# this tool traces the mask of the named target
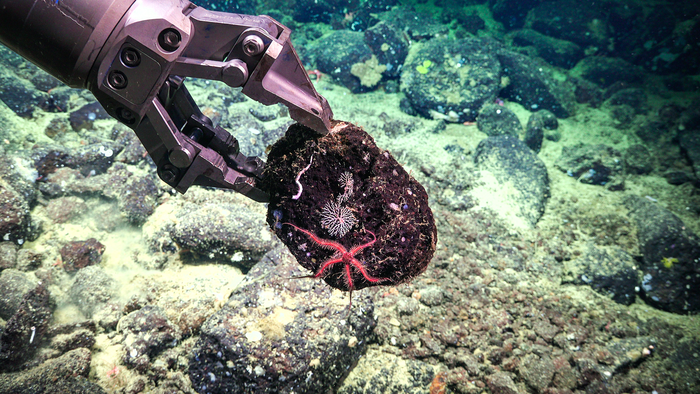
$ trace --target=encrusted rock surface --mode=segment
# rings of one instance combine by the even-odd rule
[[[62,247],[60,252],[63,268],[68,272],[72,272],[88,266],[97,264],[101,261],[101,257],[104,251],[105,247],[94,238],[91,238],[84,241],[72,241]]]
[[[493,175],[499,184],[500,194],[505,201],[512,206],[515,210],[508,209],[524,226],[534,226],[544,212],[545,203],[549,195],[549,179],[545,165],[538,156],[516,137],[509,135],[502,135],[489,137],[481,141],[477,147],[474,157],[477,169],[488,172]]]
[[[348,299],[319,280],[308,278],[294,278],[305,274],[285,248],[279,248],[270,252],[249,272],[243,285],[234,292],[222,309],[205,322],[193,351],[189,371],[193,386],[198,392],[275,393],[324,393],[337,386],[363,352],[375,324],[370,289],[356,293],[352,309],[348,311]]]

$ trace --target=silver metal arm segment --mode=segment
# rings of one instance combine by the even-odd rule
[[[0,41],[70,86],[90,89],[110,115],[134,129],[157,166],[160,178],[183,194],[193,184],[233,189],[257,201],[267,201],[269,197],[256,186],[265,164],[257,157],[246,157],[239,152],[237,139],[202,114],[183,84],[184,78],[189,76],[221,81],[232,87],[241,87],[244,94],[266,105],[281,103],[287,106],[293,119],[323,134],[329,133],[332,112],[326,100],[316,92],[289,39],[290,30],[267,16],[252,16],[208,11],[185,0],[0,0]]]

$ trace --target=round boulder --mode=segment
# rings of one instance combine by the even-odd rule
[[[422,116],[454,122],[474,121],[480,108],[485,104],[494,100],[501,86],[501,66],[492,49],[493,45],[489,42],[479,38],[468,38],[457,40],[439,38],[416,44],[411,49],[403,67],[401,77],[401,89],[406,95],[413,109]]]
[[[290,127],[285,136],[275,144],[269,154],[262,186],[271,196],[267,218],[268,224],[301,264],[315,276],[323,279],[331,286],[345,291],[380,285],[394,285],[408,281],[425,270],[434,253],[437,239],[436,227],[425,189],[401,167],[388,151],[383,151],[376,146],[372,137],[360,128],[345,122],[335,122],[333,130],[327,135],[319,138],[313,130],[297,124]]]

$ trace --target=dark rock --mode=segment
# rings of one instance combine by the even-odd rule
[[[503,372],[497,372],[493,374],[485,377],[486,383],[493,394],[518,394],[520,393],[510,374]]]
[[[118,124],[113,131],[116,134],[115,139],[117,146],[122,148],[120,152],[116,155],[115,160],[116,162],[120,162],[128,164],[136,164],[145,160],[147,156],[147,152],[143,145],[133,131],[120,124]]]
[[[281,137],[292,122],[288,119],[281,121],[264,123],[256,118],[243,106],[240,108],[233,106],[230,111],[228,117],[223,120],[221,126],[230,130],[238,130],[237,136],[240,148],[240,151],[250,156],[259,156],[262,160],[266,158],[268,148]],[[281,118],[289,118],[284,113],[286,107],[278,106],[277,109]]]
[[[697,355],[700,354],[700,343],[696,340],[692,338],[684,337],[674,349],[672,353],[663,363],[672,370],[677,371],[676,378],[678,382],[687,382],[688,386],[695,388],[700,387],[700,378],[695,370],[698,364]]]
[[[677,170],[672,170],[664,173],[663,175],[667,182],[672,185],[680,185],[689,182],[693,182],[697,180],[697,179],[693,173],[689,171]]]
[[[15,52],[11,50],[7,47],[3,45],[0,49],[0,60],[2,61],[2,65],[7,68],[14,70],[18,70],[19,66],[24,66],[28,64],[27,61]]]
[[[630,338],[623,338],[618,340],[612,341],[605,346],[605,350],[609,352],[613,359],[606,361],[612,371],[619,371],[623,368],[640,363],[645,358],[645,349],[647,352],[658,342],[652,338],[647,336],[637,336]]]
[[[21,245],[29,238],[32,231],[32,226],[29,208],[29,203],[20,192],[7,182],[0,182],[0,219],[0,234],[3,241],[12,241]]]
[[[639,84],[643,82],[644,78],[644,72],[638,67],[631,64],[620,58],[596,57],[586,57],[579,62],[572,71],[572,76],[579,76],[599,85],[603,87],[607,87],[617,82],[624,82],[628,84]]]
[[[123,358],[124,363],[133,367],[142,372],[146,372],[151,360],[165,349],[176,346],[181,337],[178,327],[170,322],[159,307],[147,305],[140,309],[129,314],[121,319],[118,325],[118,330],[124,333],[124,346],[125,354]]]
[[[354,10],[342,15],[341,25],[353,31],[363,31],[367,29],[378,22],[384,12],[389,12],[396,8],[409,8],[401,6],[399,0],[380,0],[355,3],[345,3],[344,0],[340,0],[344,4],[358,4]],[[336,20],[340,19],[341,13],[338,13],[338,17]]]
[[[81,215],[87,211],[87,206],[84,200],[78,197],[72,196],[62,197],[50,200],[46,208],[46,215],[56,223],[65,223],[78,216]]]
[[[14,243],[5,241],[6,242],[0,242],[0,271],[7,269],[15,268],[16,264],[17,256],[17,247]]]
[[[673,8],[664,7],[660,4],[649,13],[649,19],[641,24],[643,28],[641,37],[636,37],[635,42],[644,44],[633,48],[632,53],[637,55],[634,61],[652,72],[665,75],[674,74],[694,75],[700,71],[700,51],[688,43],[697,42],[700,38],[700,25],[692,18],[699,11],[693,10],[686,14],[668,15],[673,12]],[[650,35],[656,35],[659,39],[655,39]]]
[[[16,268],[21,271],[34,271],[40,267],[45,257],[42,253],[27,249],[21,249],[17,254],[17,259]]]
[[[0,288],[3,290],[0,293],[0,318],[7,320],[16,313],[25,294],[36,287],[37,281],[26,274],[20,271],[13,269],[4,269],[0,275]]]
[[[679,119],[684,111],[684,108],[677,104],[673,103],[668,103],[661,106],[658,111],[657,115],[659,121],[670,125],[677,125]]]
[[[95,102],[95,98],[86,90],[78,88],[70,88],[64,85],[60,85],[47,92],[41,105],[42,109],[45,111],[57,113],[62,113],[73,110],[76,96],[89,102]],[[70,125],[70,120],[66,118],[61,117],[62,121]]]
[[[36,187],[37,173],[34,172],[29,161],[24,159],[23,155],[18,158],[14,158],[8,154],[7,156],[0,147],[0,181],[0,190],[2,190],[2,185],[13,192],[17,199],[16,203],[19,206],[33,207],[37,200],[38,192]],[[36,230],[31,223],[31,218],[26,211],[30,234]],[[0,200],[0,204],[8,202]]]
[[[589,245],[581,256],[565,263],[572,277],[571,282],[580,285],[584,284],[590,286],[599,293],[610,297],[613,301],[625,305],[630,305],[635,301],[636,287],[640,284],[636,268],[637,263],[633,257],[622,250],[617,248],[610,249]]]
[[[666,76],[662,79],[663,86],[667,89],[671,91],[678,92],[691,92],[695,91],[700,90],[700,82],[693,79],[688,75],[683,75],[676,74],[672,75]]]
[[[571,41],[582,46],[595,46],[605,48],[609,44],[610,32],[606,15],[602,11],[605,5],[600,1],[595,1],[584,3],[573,0],[561,0],[557,1],[545,1],[536,6],[528,16],[525,25],[543,34],[560,39]]]
[[[523,358],[519,369],[520,375],[531,388],[535,389],[536,392],[542,392],[551,382],[555,372],[555,367],[551,358],[545,356],[541,358],[533,353]]]
[[[537,54],[551,65],[568,69],[574,67],[583,56],[583,51],[580,46],[569,41],[553,38],[530,29],[523,29],[517,31],[513,36],[513,43],[520,46],[531,46],[535,47]]]
[[[684,131],[693,130],[700,130],[700,100],[695,100],[684,110],[682,112],[678,120],[679,125],[679,129]]]
[[[64,167],[68,157],[67,153],[56,150],[51,150],[47,151],[38,152],[35,156],[35,160],[34,165],[37,170],[39,178],[43,180],[48,175],[54,172],[59,168]]]
[[[35,109],[45,101],[46,94],[37,90],[28,82],[23,79],[12,76],[5,75],[0,76],[0,84],[3,88],[0,91],[0,101],[4,102],[14,113],[21,117],[27,118],[31,118]]]
[[[372,393],[370,392],[391,393],[418,394],[426,393],[426,388],[430,387],[435,375],[435,367],[423,361],[411,359],[403,359],[398,356],[368,348],[367,354],[363,355],[338,390],[336,394]]]
[[[556,142],[561,138],[561,134],[558,130],[558,120],[554,114],[547,110],[539,110],[532,115],[531,118],[537,119],[537,125],[542,124],[544,127],[544,137],[548,140]]]
[[[549,193],[549,179],[545,165],[537,155],[515,136],[503,135],[494,137],[489,137],[481,141],[477,147],[475,153],[474,160],[479,170],[489,170],[501,184],[507,184],[516,189],[520,194],[521,198],[512,202],[516,211],[515,215],[519,217],[528,225],[534,227],[537,222],[544,212],[545,203]]]
[[[154,211],[157,203],[157,199],[160,192],[151,173],[144,176],[137,175],[125,170],[116,170],[110,178],[114,180],[124,180],[119,183],[110,183],[111,187],[106,188],[104,192],[106,196],[116,199],[119,210],[131,224],[143,224]]]
[[[71,149],[60,146],[50,147],[40,147],[32,152],[32,157],[34,161],[34,165],[42,179],[48,175],[56,171],[57,168],[67,167],[79,170],[84,177],[90,177],[105,173],[111,166],[116,155],[120,152],[121,148],[115,143],[111,141],[105,141],[101,142],[85,145],[75,149]]]
[[[115,291],[115,286],[114,279],[104,272],[100,266],[88,266],[78,271],[75,275],[74,281],[69,290],[70,301],[77,306],[87,317],[92,317],[94,313],[103,308],[112,298]]]
[[[577,385],[577,379],[576,372],[569,362],[565,356],[561,356],[554,359],[555,366],[556,370],[553,380],[552,385],[563,390],[573,390]],[[562,393],[566,393],[566,391],[561,391]],[[563,337],[565,335],[559,334]]]
[[[628,147],[623,154],[625,162],[625,171],[629,174],[649,174],[654,169],[653,164],[654,164],[652,156],[649,150],[644,145],[636,144]]]
[[[599,107],[604,101],[604,92],[602,88],[596,84],[584,78],[569,78],[569,81],[575,85],[574,95],[577,103],[588,104],[595,108]]]
[[[309,48],[309,55],[314,58],[319,70],[337,80],[343,85],[355,93],[367,90],[362,86],[359,79],[351,73],[351,69],[352,65],[362,63],[370,59],[372,55],[371,49],[365,44],[363,33],[344,30],[339,30],[331,33],[315,41]]]
[[[556,336],[560,330],[557,326],[550,323],[549,319],[543,318],[545,319],[539,319],[535,321],[532,328],[538,336],[548,343],[551,343]]]
[[[418,116],[418,112],[414,109],[410,101],[410,100],[405,97],[403,97],[400,101],[399,107],[402,112],[412,116]]]
[[[400,84],[398,80],[388,80],[384,82],[384,92],[388,94],[392,94],[399,93],[400,91]]]
[[[514,29],[521,28],[524,24],[527,16],[530,10],[543,1],[544,0],[494,0],[496,1],[490,2],[494,20],[495,20],[503,24],[506,29]]]
[[[380,14],[379,19],[399,27],[413,40],[419,41],[439,37],[444,37],[448,35],[449,31],[449,27],[445,24],[440,23],[433,18],[430,14],[423,12],[419,12],[408,6],[400,5]]]
[[[62,247],[60,252],[63,263],[63,267],[66,272],[72,272],[83,268],[89,266],[97,264],[101,261],[101,257],[105,247],[94,238],[90,238],[85,241],[72,241]]]
[[[454,20],[457,26],[462,28],[467,32],[477,36],[479,30],[486,30],[486,21],[478,15],[474,13],[470,13],[464,8],[456,8],[448,7],[443,9],[443,19],[447,22]]]
[[[64,136],[68,133],[70,125],[64,118],[57,118],[59,117],[51,119],[51,120],[44,130],[44,134],[50,138],[54,139],[58,139]]]
[[[504,98],[519,103],[529,110],[534,111],[542,109],[548,110],[558,117],[565,118],[572,115],[575,110],[574,86],[568,81],[559,81],[554,76],[554,70],[548,65],[542,62],[538,62],[524,55],[505,50],[499,50],[498,55],[504,74],[508,79],[507,85],[500,91],[499,95]]]
[[[344,9],[342,6],[347,4],[347,3],[334,0],[297,0],[292,9],[287,10],[293,17],[295,21],[305,23],[309,22],[318,23],[330,23],[332,15],[342,14]]]
[[[478,129],[489,136],[506,135],[519,136],[522,132],[522,126],[518,118],[513,111],[503,106],[496,104],[485,104],[479,112],[477,124]]]
[[[379,116],[382,122],[382,129],[386,135],[391,137],[395,137],[410,133],[416,128],[416,123],[412,121],[407,121],[395,119],[386,114],[387,113],[382,112]]]
[[[626,88],[628,89],[623,89],[616,92],[610,97],[609,102],[611,105],[616,106],[627,105],[633,108],[635,114],[642,114],[648,112],[647,100],[647,96],[643,89],[637,88]]]
[[[65,169],[58,171],[54,168],[52,174],[48,175],[40,187],[44,194],[55,197],[66,194],[97,194],[108,198],[117,200],[118,209],[130,223],[140,224],[144,222],[154,211],[160,191],[155,182],[155,171],[136,174],[132,172],[122,163],[115,163],[103,174],[84,176],[76,171]],[[114,155],[110,150],[109,154]]]
[[[97,102],[93,102],[85,105],[82,107],[70,113],[69,120],[74,131],[89,130],[93,129],[93,125],[96,120],[109,119],[111,118],[101,105]]]
[[[52,89],[62,85],[62,82],[56,78],[50,75],[44,71],[39,69],[34,75],[30,80],[34,87],[39,90],[44,92],[48,92]]]
[[[558,128],[558,122],[555,116],[549,111],[543,109],[532,114],[529,118],[526,127],[524,141],[526,145],[535,152],[539,153],[545,134],[545,130],[550,131]],[[550,136],[554,133],[548,132],[548,139],[553,140]]]
[[[455,40],[437,38],[413,46],[401,72],[401,88],[415,110],[421,115],[428,118],[441,119],[453,122],[475,121],[481,107],[486,103],[493,102],[500,88],[501,67],[494,53],[494,44],[486,39],[470,38]]]
[[[597,145],[580,143],[573,146],[565,146],[562,150],[562,154],[557,160],[555,164],[561,171],[583,183],[605,186],[612,190],[618,190],[624,187],[623,161],[621,153],[613,148],[602,144]]]
[[[95,336],[97,328],[93,321],[84,321],[79,323],[65,324],[51,327],[46,334],[46,337],[50,338],[50,342],[49,347],[57,352],[58,355],[80,348],[85,348],[90,349],[96,342]]]
[[[243,14],[249,14],[256,15],[255,8],[255,4],[251,4],[242,2],[222,2],[219,0],[200,0],[198,5],[203,7],[209,10],[214,10],[224,12]]]
[[[189,373],[194,389],[200,392],[223,393],[254,393],[258,394],[287,392],[324,393],[335,389],[364,352],[368,340],[376,324],[373,314],[372,298],[367,289],[355,298],[355,303],[348,313],[347,302],[318,279],[291,279],[305,274],[286,250],[279,248],[267,254],[248,274],[246,284],[236,289],[223,308],[205,322],[189,363]]]
[[[633,125],[633,121],[635,116],[635,110],[629,105],[624,104],[622,105],[612,106],[609,110],[610,115],[613,120],[613,124],[615,128],[623,130],[627,129]]]
[[[281,241],[286,244],[302,266],[323,278],[329,285],[345,291],[367,287],[403,283],[409,281],[424,271],[432,258],[437,238],[436,229],[425,189],[399,165],[389,152],[380,150],[367,132],[349,123],[336,121],[333,132],[321,138],[312,130],[298,124],[290,127],[285,136],[272,147],[260,187],[271,195],[266,221]],[[332,260],[336,252],[344,253],[345,257],[328,266],[323,263]],[[322,240],[330,240],[331,244],[324,246]],[[297,174],[308,166],[302,177]],[[298,179],[303,186],[299,195]],[[365,267],[359,270],[359,261]]]
[[[386,68],[383,73],[385,76],[394,78],[399,76],[402,67],[408,53],[408,48],[409,44],[404,36],[403,31],[393,24],[381,21],[364,32],[364,39],[366,43],[377,57],[379,64],[385,65]]]
[[[438,286],[428,286],[420,291],[420,302],[428,306],[438,306],[444,303],[446,296],[445,292]]]
[[[266,253],[279,244],[265,228],[264,218],[260,214],[245,198],[232,192],[203,192],[191,192],[174,206],[168,206],[174,216],[179,217],[176,222],[158,220],[147,224],[153,229],[148,236],[148,241],[152,248],[164,252],[182,249],[196,255],[202,255],[210,259],[220,259],[227,263],[232,263],[247,271]]]
[[[677,313],[692,313],[700,310],[700,240],[697,235],[691,232],[677,216],[660,205],[642,197],[632,196],[625,203],[637,225],[637,231],[642,259],[640,266],[643,274],[641,290],[646,301],[657,308]]]
[[[692,165],[696,177],[700,177],[700,128],[683,132],[681,132],[679,138],[679,143],[683,152]]]
[[[579,374],[579,385],[588,385],[592,383],[601,379],[603,374],[603,371],[595,360],[588,358],[583,357],[576,360],[576,366],[578,370]]]
[[[275,105],[273,106],[268,106],[260,104],[256,104],[249,108],[249,113],[257,119],[263,122],[268,122],[278,118],[280,113],[280,106]]]
[[[71,351],[57,358],[49,360],[42,364],[29,370],[16,373],[0,374],[0,392],[7,393],[25,393],[48,394],[60,393],[83,394],[106,394],[106,391],[96,384],[87,380],[90,370],[91,354],[89,349],[82,348]]]
[[[54,306],[50,298],[48,290],[40,284],[25,294],[16,311],[9,320],[0,334],[0,371],[14,371],[20,369],[22,365],[32,359],[38,349],[42,338],[48,328]]]
[[[610,4],[608,20],[611,28],[613,29],[612,34],[614,41],[615,47],[621,55],[629,60],[634,58],[639,51],[643,48],[644,41],[650,36],[658,33],[653,27],[645,25],[645,10],[641,4],[633,3],[617,3]],[[673,25],[672,19],[666,19],[666,23]],[[664,6],[664,11],[668,11]]]
[[[644,123],[640,126],[636,128],[635,133],[642,141],[649,143],[655,143],[659,141],[662,137],[667,136],[673,132],[669,127],[668,123],[657,120],[651,120]]]

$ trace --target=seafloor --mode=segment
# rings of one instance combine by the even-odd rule
[[[237,7],[229,2],[207,2],[221,10],[270,14],[294,29],[294,42],[320,93],[327,98],[337,118],[361,126],[426,188],[438,228],[437,251],[426,272],[407,284],[356,290],[349,313],[347,295],[316,279],[292,277],[306,275],[265,222],[266,207],[229,191],[194,187],[181,196],[158,179],[155,168],[131,130],[105,115],[89,92],[68,88],[4,48],[0,48],[0,361],[0,393],[555,393],[700,393],[700,139],[700,7],[695,2],[645,2],[439,1],[431,2],[281,1]],[[188,79],[188,87],[205,114],[237,137],[245,154],[262,156],[292,123],[284,107],[264,107],[220,83]]]

